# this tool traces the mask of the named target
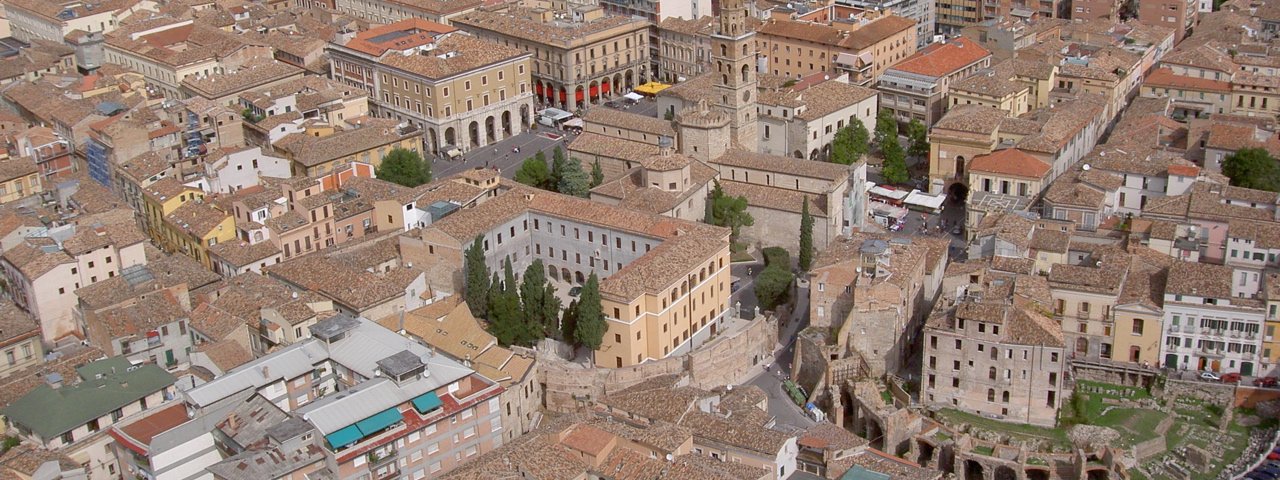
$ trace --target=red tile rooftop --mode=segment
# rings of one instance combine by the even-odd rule
[[[991,55],[989,51],[974,41],[964,37],[958,37],[943,43],[935,43],[915,53],[889,69],[935,77],[942,77],[962,69]]]
[[[110,430],[110,434],[122,445],[141,455],[147,455],[147,450],[152,439],[156,436],[189,421],[185,404],[177,401],[168,406],[154,411],[146,416],[126,425],[114,427]]]

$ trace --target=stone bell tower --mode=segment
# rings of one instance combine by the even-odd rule
[[[714,104],[731,118],[730,131],[733,145],[752,152],[758,151],[756,100],[757,86],[755,32],[747,29],[747,8],[744,0],[722,0],[719,22],[712,36],[712,59],[715,65],[716,78]]]

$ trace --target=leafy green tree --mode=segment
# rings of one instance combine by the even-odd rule
[[[732,197],[725,194],[720,184],[716,181],[709,200],[712,205],[711,208],[712,224],[725,227],[731,228],[733,237],[738,238],[742,227],[754,225],[754,218],[746,210],[748,205],[744,196]]]
[[[875,140],[877,144],[883,146],[887,139],[892,138],[896,138],[898,134],[898,124],[891,110],[885,109],[881,109],[877,115],[875,129]]]
[[[881,150],[884,158],[881,173],[887,183],[892,184],[901,184],[905,183],[910,179],[905,161],[905,154],[896,137],[892,137],[881,145]]]
[[[553,151],[551,173],[551,190],[556,191],[560,183],[564,173],[565,168],[567,168],[568,160],[560,146],[557,146]]]
[[[526,269],[521,280],[520,293],[523,309],[527,321],[532,328],[537,328],[547,336],[554,335],[558,327],[560,300],[555,294],[555,288],[547,281],[545,268],[541,259],[535,259]]]
[[[418,152],[401,148],[394,148],[383,158],[379,166],[374,170],[377,178],[408,187],[415,187],[430,182],[432,177],[430,164],[422,158]]]
[[[813,235],[814,219],[810,213],[808,199],[806,195],[802,208],[802,212],[800,224],[799,241],[798,264],[801,271],[808,271],[812,263],[814,252]]]
[[[524,160],[514,176],[514,181],[537,188],[548,189],[550,185],[551,173],[545,161],[541,161],[533,157]]]
[[[496,271],[494,275],[493,286],[490,291],[490,315],[489,319],[491,332],[503,346],[511,345],[530,346],[542,337],[543,330],[541,325],[535,325],[527,320],[526,312],[522,308],[522,304],[519,293],[519,286],[516,282],[510,261],[505,261],[503,267],[503,280],[499,284]]]
[[[855,116],[849,128],[852,128],[852,143],[856,157],[860,158],[871,150],[871,136],[865,125],[860,118]]]
[[[861,159],[863,155],[869,151],[869,134],[859,118],[854,117],[853,123],[837,131],[832,143],[832,162],[847,165],[853,164]]]
[[[928,140],[927,129],[918,119],[912,119],[907,126],[907,135],[910,141],[908,152],[911,156],[920,157],[929,155],[930,151],[930,145]]]
[[[599,288],[599,279],[593,271],[582,289],[577,307],[574,336],[578,344],[597,351],[602,343],[603,338],[607,330],[607,324],[605,323]]]
[[[1231,185],[1241,187],[1275,192],[1280,191],[1280,166],[1274,158],[1265,150],[1261,148],[1246,148],[1237,151],[1224,159],[1221,165],[1222,173],[1229,177]]]
[[[589,197],[591,179],[587,173],[583,171],[581,163],[575,160],[568,160],[563,162],[563,165],[558,173],[552,173],[558,178],[557,191],[563,194],[585,198]]]
[[[561,340],[574,346],[578,346],[576,339],[576,332],[578,308],[577,300],[571,300],[570,305],[561,312],[560,326]]]
[[[837,164],[850,165],[857,159],[853,142],[853,131],[852,126],[847,126],[837,131],[831,145],[831,154],[830,161]]]
[[[604,176],[601,165],[598,159],[593,162],[592,166],[591,175],[591,188],[597,187],[602,184],[604,180]]]
[[[794,276],[791,272],[777,265],[772,265],[765,268],[755,280],[755,294],[760,303],[761,310],[772,310],[777,306],[788,301],[790,293],[790,286]]]
[[[466,285],[465,298],[472,314],[477,318],[487,318],[488,313],[489,291],[491,287],[489,270],[485,262],[482,236],[477,236],[470,247],[465,250],[465,277]]]

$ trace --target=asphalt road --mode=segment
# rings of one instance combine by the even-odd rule
[[[563,147],[567,152],[567,146],[572,137],[546,127],[539,127],[539,129],[522,133],[484,147],[478,147],[465,154],[462,161],[435,159],[433,163],[433,177],[442,178],[472,168],[498,168],[504,178],[512,178],[522,161],[535,155],[537,151],[543,151],[550,162],[555,146]],[[519,148],[519,153],[514,153],[513,148]]]

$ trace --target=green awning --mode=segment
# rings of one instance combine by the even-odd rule
[[[336,450],[356,442],[363,437],[355,425],[351,425],[334,432],[326,436],[326,439],[332,448]]]
[[[396,423],[401,421],[403,417],[397,408],[393,407],[360,421],[354,425],[364,436],[369,436]]]
[[[424,413],[433,410],[442,406],[442,402],[435,392],[429,392],[413,399],[412,403],[417,411],[420,413]]]

